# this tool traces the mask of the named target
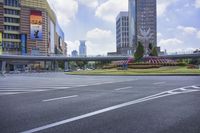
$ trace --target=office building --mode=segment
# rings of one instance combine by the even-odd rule
[[[77,50],[73,50],[71,53],[72,58],[73,57],[77,57],[78,55],[78,51]]]
[[[129,19],[128,12],[120,12],[116,19],[116,38],[117,54],[120,55],[132,55],[132,49],[133,49],[129,44]]]
[[[134,51],[136,50],[137,42],[141,40],[138,39],[138,36],[142,36],[141,32],[146,32],[149,30],[150,30],[149,37],[150,38],[149,41],[151,43],[155,46],[157,46],[157,21],[156,0],[129,0],[129,40],[130,46],[132,46]]]
[[[0,40],[2,43],[0,47],[0,53],[24,55],[26,54],[31,55],[43,55],[58,54],[62,54],[67,55],[66,51],[67,45],[64,41],[64,33],[60,27],[58,23],[56,15],[49,5],[47,0],[0,0]]]
[[[79,56],[84,57],[88,56],[87,55],[87,48],[85,43],[87,42],[84,40],[80,40],[79,52]]]

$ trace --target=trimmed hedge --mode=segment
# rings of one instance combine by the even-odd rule
[[[135,69],[146,69],[159,68],[163,66],[160,65],[132,65],[128,66],[128,68]]]

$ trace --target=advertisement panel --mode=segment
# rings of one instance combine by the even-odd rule
[[[27,52],[27,35],[25,34],[21,34],[21,51],[22,55],[25,55]]]
[[[1,56],[3,51],[2,46],[2,33],[0,31],[0,54]]]
[[[31,32],[30,36],[31,40],[42,40],[42,12],[40,11],[31,11],[30,18],[30,32]]]

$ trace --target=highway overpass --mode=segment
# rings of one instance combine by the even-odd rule
[[[115,61],[126,60],[130,58],[130,56],[103,56],[79,57],[75,57],[57,56],[35,56],[13,55],[0,55],[0,60],[3,61],[7,61],[11,60],[18,61],[16,60],[27,61]],[[166,55],[158,56],[162,58],[175,59],[189,59],[200,58],[200,53],[196,53],[198,54],[189,54],[171,55]]]
[[[17,61],[15,60],[28,61],[113,61],[126,60],[130,57],[126,56],[102,56],[86,57],[74,57],[58,56],[31,56],[15,55],[0,55],[0,60],[4,60],[6,61],[13,60]]]
[[[126,56],[103,56],[85,57],[75,57],[57,56],[36,56],[18,55],[0,55],[0,69],[1,71],[5,71],[6,63],[8,62],[12,62],[29,61],[27,62],[36,61],[49,61],[53,62],[55,68],[55,62],[60,61],[66,62],[65,63],[65,70],[68,70],[69,65],[68,64],[69,61],[116,61],[127,60],[132,57]],[[173,55],[167,55],[159,56],[160,58],[175,59],[196,59],[200,58],[200,53],[195,53],[197,54],[191,54]],[[146,58],[148,58],[147,56]]]

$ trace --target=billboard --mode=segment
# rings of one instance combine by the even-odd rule
[[[27,52],[27,35],[25,34],[21,34],[21,51],[22,55],[25,55]]]
[[[42,40],[42,12],[40,11],[31,11],[30,18],[30,33],[31,31],[30,36],[31,40]]]
[[[2,33],[0,31],[0,54],[1,56],[3,51],[2,46]]]

